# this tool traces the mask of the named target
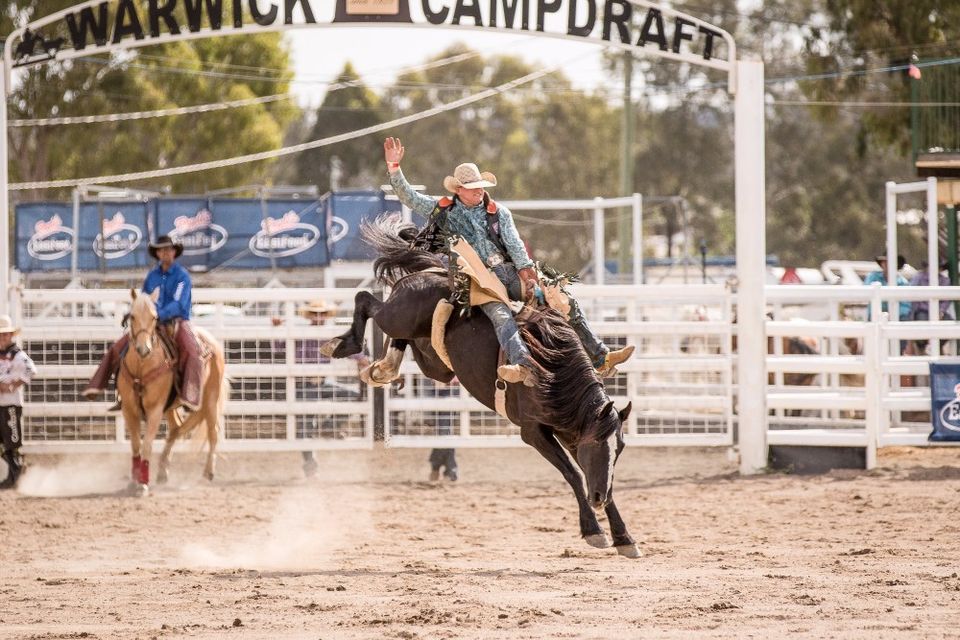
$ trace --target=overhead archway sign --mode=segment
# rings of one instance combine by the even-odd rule
[[[679,60],[732,72],[736,54],[733,38],[721,29],[696,18],[643,0],[412,0],[164,0],[91,0],[39,19],[13,32],[6,42],[5,71],[123,48],[134,48],[184,39],[338,25],[351,25],[464,28],[565,38],[611,45],[629,51]]]

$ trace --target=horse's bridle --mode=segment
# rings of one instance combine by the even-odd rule
[[[136,340],[138,335],[147,332],[151,332],[151,348],[156,341],[156,330],[158,323],[158,317],[153,317],[152,322],[146,327],[137,330],[133,330],[132,325],[130,331],[130,340],[133,344],[134,351],[136,348]],[[145,356],[139,356],[142,358]],[[138,351],[138,355],[140,355]]]

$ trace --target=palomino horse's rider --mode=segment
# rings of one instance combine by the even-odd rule
[[[542,297],[537,271],[520,237],[508,208],[493,201],[485,191],[485,187],[497,186],[497,179],[492,173],[480,171],[474,163],[462,163],[442,182],[446,190],[454,194],[453,198],[434,198],[417,193],[406,180],[400,168],[405,149],[398,138],[387,138],[384,144],[385,157],[392,187],[399,200],[413,211],[432,221],[443,215],[447,233],[459,236],[468,242],[491,272],[504,284],[511,299],[531,302],[535,296]],[[510,308],[502,302],[489,302],[479,306],[492,322],[508,363],[498,368],[498,375],[507,382],[533,384],[534,377],[530,365],[530,352],[522,339]],[[569,322],[579,337],[601,376],[609,375],[617,365],[628,359],[634,351],[633,345],[612,352],[590,328],[578,302],[570,295]]]
[[[158,291],[157,307],[158,323],[168,326],[172,331],[178,351],[181,377],[180,399],[185,408],[192,411],[199,410],[203,366],[200,345],[190,323],[192,285],[189,272],[174,261],[183,253],[183,245],[164,234],[148,246],[149,255],[158,261],[158,265],[147,274],[141,290],[148,295]],[[130,337],[126,334],[110,347],[82,395],[89,399],[94,399],[104,392],[111,377],[118,372],[123,354]]]

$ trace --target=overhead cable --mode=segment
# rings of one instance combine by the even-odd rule
[[[216,169],[270,159],[330,145],[368,135],[458,109],[468,105],[511,90],[516,87],[534,81],[556,71],[568,60],[545,69],[539,70],[503,84],[451,102],[442,104],[424,111],[397,118],[391,121],[309,142],[273,150],[243,155],[220,160],[155,170],[112,175],[49,181],[41,181],[9,184],[9,190],[14,191],[74,187],[86,184],[105,184],[144,180],[174,175],[178,175]]]

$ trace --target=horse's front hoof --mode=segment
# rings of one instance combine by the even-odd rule
[[[327,341],[321,345],[320,349],[320,353],[324,356],[330,358],[334,358],[334,353],[339,346],[342,342],[342,338],[334,338]]]
[[[128,486],[128,491],[132,497],[146,497],[149,493],[149,485],[136,482],[131,482]]]
[[[210,482],[214,481],[214,473],[205,471],[203,474],[203,478]]]
[[[593,534],[584,536],[584,540],[591,546],[598,548],[606,548],[610,547],[612,543],[605,533],[601,533],[597,534]]]
[[[636,544],[627,544],[625,545],[620,545],[616,547],[618,554],[628,558],[636,559],[642,557],[642,553]]]
[[[166,469],[161,468],[158,472],[156,482],[159,484],[166,484],[169,480],[169,475]]]

